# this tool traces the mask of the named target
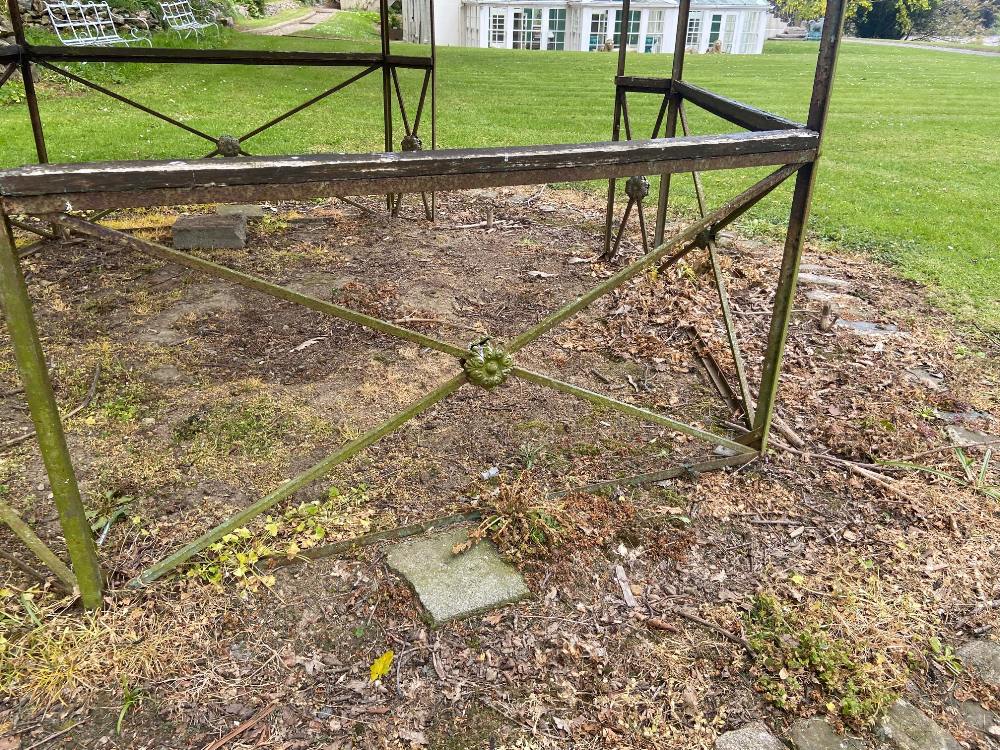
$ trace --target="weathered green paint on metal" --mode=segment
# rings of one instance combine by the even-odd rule
[[[135,250],[206,273],[302,306],[436,350],[461,359],[468,355],[468,350],[464,347],[448,343],[406,328],[269,282],[265,280],[163,245],[131,236],[113,229],[96,225],[72,215],[52,215],[52,221],[82,234],[116,242]]]
[[[512,375],[527,381],[563,392],[631,416],[668,427],[678,432],[712,443],[741,454],[749,452],[747,447],[723,436],[708,432],[642,407],[626,403],[569,383],[538,373],[515,366],[511,371]]]
[[[38,444],[48,475],[51,489],[84,606],[91,609],[99,608],[102,603],[103,581],[96,548],[83,505],[40,343],[23,274],[17,259],[13,234],[5,216],[0,213],[0,304],[5,312],[8,331],[24,387],[25,395],[36,431]]]
[[[501,347],[487,339],[470,346],[470,353],[463,361],[463,368],[470,382],[485,389],[491,389],[497,387],[505,382],[514,365],[514,358]]]
[[[710,235],[725,226],[744,210],[774,189],[798,169],[800,165],[787,165],[773,172],[701,220],[689,225],[675,235],[572,302],[557,310],[517,337],[507,347],[507,351],[512,354],[531,343],[565,320],[579,312],[601,297],[606,295],[660,261],[674,249],[683,246],[668,262],[676,262],[689,252],[702,244],[706,235]]]
[[[745,369],[745,366],[734,325],[726,283],[718,256],[717,246],[714,239],[708,239],[707,247],[719,298],[725,328],[733,359],[748,427],[752,428],[754,420],[754,403]],[[695,170],[692,175],[700,215],[704,217],[707,212],[704,190],[700,173]],[[682,134],[686,136],[690,134],[684,103],[680,101],[678,105],[678,112],[682,129]]]
[[[34,532],[31,528],[11,506],[0,500],[0,520],[8,526],[49,570],[61,580],[69,593],[76,593],[80,590],[75,576],[71,571]]]
[[[594,493],[625,486],[635,486],[654,483],[688,475],[693,475],[748,463],[758,457],[757,451],[750,451],[731,456],[705,460],[693,463],[674,466],[657,472],[643,473],[630,476],[596,482],[580,487],[548,494],[548,499],[556,499],[577,493]]]
[[[207,547],[319,478],[327,474],[334,468],[379,440],[454,392],[466,382],[466,375],[462,373],[447,381],[382,424],[343,446],[338,450],[282,485],[277,489],[149,568],[127,584],[128,588],[142,588],[188,560]]]
[[[769,332],[768,343],[763,366],[757,412],[752,433],[761,452],[766,450],[770,427],[774,414],[779,377],[792,311],[816,171],[817,160],[802,166],[796,177],[788,226]],[[828,0],[807,123],[809,128],[819,133],[821,144],[825,126],[845,15],[845,0]]]

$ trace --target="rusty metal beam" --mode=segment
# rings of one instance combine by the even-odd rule
[[[676,80],[673,87],[682,98],[727,121],[753,131],[805,128],[803,124],[758,109],[681,80]]]
[[[431,66],[431,58],[416,56],[384,56],[380,53],[269,51],[226,49],[208,49],[204,50],[175,48],[117,47],[77,47],[24,45],[24,56],[33,62],[95,62],[177,64],[226,64],[249,65],[285,65],[323,67],[363,67],[386,64],[404,68],[426,69]]]
[[[549,183],[658,173],[806,163],[815,157],[816,135],[807,129],[623,142],[379,154],[233,158],[222,161],[189,160],[93,163],[33,166],[0,172],[0,194],[9,213],[45,213],[93,209],[326,196],[330,197]]]

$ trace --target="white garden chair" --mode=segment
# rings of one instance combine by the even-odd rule
[[[107,2],[52,2],[45,2],[44,8],[61,43],[67,46],[111,46],[120,44],[126,46],[137,43],[142,43],[152,46],[148,24],[141,18],[129,19],[142,25],[144,30],[129,27],[128,36],[122,36],[116,26],[112,12]]]
[[[171,2],[159,2],[164,23],[172,30],[186,38],[193,33],[197,38],[205,29],[218,27],[214,21],[202,20],[197,19],[189,0],[175,0]]]

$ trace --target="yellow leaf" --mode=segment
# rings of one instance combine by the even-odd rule
[[[372,682],[380,679],[389,673],[393,661],[394,655],[393,650],[389,650],[373,662],[370,668],[370,677]]]

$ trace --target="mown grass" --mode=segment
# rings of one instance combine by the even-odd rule
[[[987,327],[1000,327],[1000,253],[996,246],[996,228],[1000,222],[1000,153],[994,137],[1000,129],[1000,111],[991,92],[1000,91],[1000,67],[995,59],[926,50],[847,44],[843,47],[811,223],[815,236],[895,262],[909,277],[935,285],[944,304]],[[606,54],[440,48],[438,146],[491,146],[600,140],[609,138],[615,56]],[[133,67],[77,66],[90,76],[116,81],[118,90],[207,132],[239,134],[305,100],[354,72],[320,68],[154,65]],[[208,143],[93,92],[44,82],[42,108],[52,161],[199,156],[211,149]],[[817,46],[804,42],[770,42],[763,56],[692,56],[686,66],[687,79],[786,116],[804,119]],[[246,143],[252,153],[276,153],[378,150],[381,146],[381,80],[377,74]],[[0,165],[19,165],[34,160],[30,131],[23,104],[0,105]],[[220,43],[240,48],[327,50],[369,48],[372,42],[255,36],[233,33],[222,35]],[[771,232],[787,215],[787,191],[761,204],[748,228]],[[729,171],[707,175],[706,186],[713,201],[750,181],[754,175]],[[628,71],[638,75],[666,75],[671,65],[668,56],[631,56]],[[657,104],[652,98],[636,98],[630,105],[638,133],[650,128]],[[691,111],[693,127],[703,133],[729,129],[717,119]],[[678,210],[692,211],[693,195],[687,180],[677,180]],[[420,77],[403,73],[403,81],[415,99]]]
[[[263,16],[258,18],[246,17],[240,17],[237,22],[237,26],[238,30],[249,29],[264,28],[284,22],[303,18],[312,14],[315,9],[309,6],[301,6],[283,9],[272,15]]]
[[[377,44],[379,42],[378,29],[379,17],[377,13],[366,11],[358,11],[354,12],[343,12],[335,14],[329,19],[319,24],[308,31],[309,34],[320,34],[341,39],[362,40]]]

